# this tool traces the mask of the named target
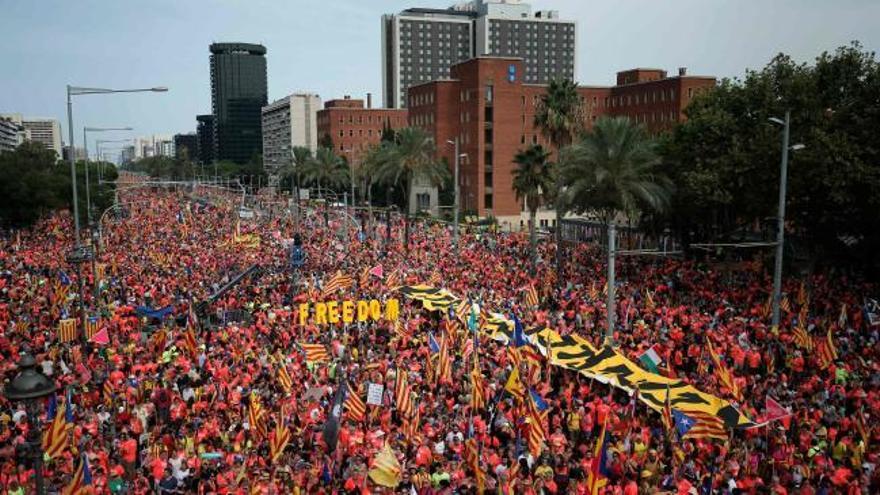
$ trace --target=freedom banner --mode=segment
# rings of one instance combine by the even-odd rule
[[[728,401],[701,391],[682,381],[646,371],[637,364],[613,348],[607,347],[597,349],[585,339],[576,335],[561,336],[550,328],[532,328],[524,330],[526,337],[553,365],[578,372],[588,377],[624,390],[630,394],[638,392],[638,399],[652,409],[661,413],[665,405],[667,390],[669,391],[671,407],[684,413],[707,414],[720,418],[727,428],[742,428],[755,426],[752,420],[739,411]],[[431,310],[446,310],[460,299],[443,289],[422,285],[399,288],[407,296],[422,303],[425,308]],[[482,328],[494,340],[507,343],[513,338],[514,322],[497,313],[485,313]]]

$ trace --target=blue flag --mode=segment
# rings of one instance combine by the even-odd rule
[[[514,327],[513,340],[512,345],[515,347],[521,347],[527,345],[529,342],[524,332],[522,324],[520,320],[513,314]]]
[[[440,349],[439,345],[435,339],[432,333],[429,333],[429,346],[431,350],[432,353],[439,353]]]
[[[92,477],[87,457],[84,453],[82,459],[83,466],[83,470],[82,485],[87,486],[92,486]]]
[[[53,421],[57,413],[57,398],[55,394],[51,394],[47,407],[47,422]]]
[[[135,308],[137,314],[148,318],[152,318],[163,319],[172,313],[173,309],[173,306],[169,305],[159,309],[155,309],[151,307],[143,306],[139,306]]]
[[[328,486],[332,481],[332,477],[330,467],[328,463],[330,461],[325,461],[322,469],[321,476],[322,482]]]
[[[67,274],[63,271],[59,271],[59,277],[61,284],[66,286],[71,284],[72,283],[70,279]]]
[[[529,388],[529,392],[532,399],[539,412],[544,412],[549,406],[542,398],[533,388]]]
[[[672,413],[676,427],[680,436],[684,436],[696,423],[696,421],[682,412],[678,410],[673,409]]]
[[[65,421],[69,424],[73,424],[74,420],[73,415],[73,408],[71,388],[68,388],[66,392],[66,400],[65,417]]]

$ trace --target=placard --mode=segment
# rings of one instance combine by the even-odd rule
[[[384,384],[370,383],[368,384],[367,405],[373,405],[380,406],[382,402],[382,396],[384,389]]]

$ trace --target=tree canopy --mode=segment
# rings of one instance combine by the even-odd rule
[[[877,130],[880,126],[880,68],[874,54],[856,43],[822,54],[811,64],[798,64],[786,55],[778,55],[761,71],[748,71],[743,79],[723,80],[715,90],[695,99],[686,110],[688,121],[676,127],[660,148],[669,172],[679,189],[667,221],[681,231],[694,231],[698,237],[711,237],[775,216],[778,195],[782,128],[767,121],[772,117],[781,118],[787,110],[791,112],[791,144],[802,143],[807,147],[790,155],[786,226],[816,255],[846,252],[866,260],[880,252],[880,150],[877,144]]]

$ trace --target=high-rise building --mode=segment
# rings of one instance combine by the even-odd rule
[[[262,108],[262,140],[263,166],[272,173],[290,162],[291,150],[295,147],[305,147],[314,152],[317,148],[318,139],[317,120],[317,113],[321,106],[321,99],[317,94],[305,93],[293,93]]]
[[[24,129],[21,125],[14,122],[10,118],[0,117],[0,153],[7,151],[13,151],[22,143],[26,134]]]
[[[452,65],[478,56],[505,56],[523,58],[525,72],[520,76],[525,83],[544,84],[555,78],[573,79],[576,68],[576,22],[560,19],[557,11],[540,11],[532,13],[530,5],[519,0],[475,0],[445,9],[410,8],[397,14],[382,16],[382,70],[384,103],[388,108],[406,107],[406,92],[409,87],[426,82],[449,77]]]
[[[214,119],[214,147],[216,159],[245,163],[262,151],[261,110],[267,103],[266,47],[258,44],[238,43],[215,43],[210,46],[211,87],[212,93],[212,112]]]
[[[58,120],[48,118],[26,117],[19,113],[12,113],[8,114],[0,114],[0,117],[6,118],[24,129],[24,140],[38,142],[42,144],[47,148],[55,151],[59,157],[62,155],[62,148],[61,129]]]
[[[135,160],[152,157],[162,156],[171,157],[175,157],[174,142],[172,135],[153,135],[136,138],[133,140],[135,149],[134,158]]]
[[[196,116],[197,122],[197,138],[198,162],[203,165],[209,165],[213,163],[215,155],[214,148],[214,118],[212,114],[205,114]]]
[[[176,134],[173,138],[174,154],[175,158],[192,162],[198,161],[198,152],[197,145],[198,139],[196,133],[187,133],[185,134]]]
[[[86,160],[86,152],[84,148],[80,147],[74,147],[75,159],[77,161],[82,161]],[[71,158],[70,157],[71,147],[68,145],[63,145],[61,157],[62,160],[67,161]]]
[[[535,115],[539,112],[546,85],[527,84],[522,77],[526,68],[523,59],[507,57],[480,57],[453,66],[451,77],[412,87],[408,94],[409,125],[423,129],[431,135],[436,143],[458,140],[461,155],[459,180],[461,209],[483,216],[494,215],[505,227],[515,229],[526,225],[528,217],[512,188],[514,161],[516,153],[536,143],[554,151],[548,141],[534,124]],[[715,77],[690,76],[681,68],[678,76],[668,77],[665,71],[654,69],[635,69],[618,73],[617,85],[609,87],[585,86],[578,89],[583,106],[584,125],[588,130],[601,115],[625,116],[645,126],[652,133],[665,131],[685,119],[684,110],[694,97],[715,87]],[[438,145],[438,155],[452,165],[455,161],[453,146]],[[549,212],[539,213],[541,225],[552,226],[553,219]]]

